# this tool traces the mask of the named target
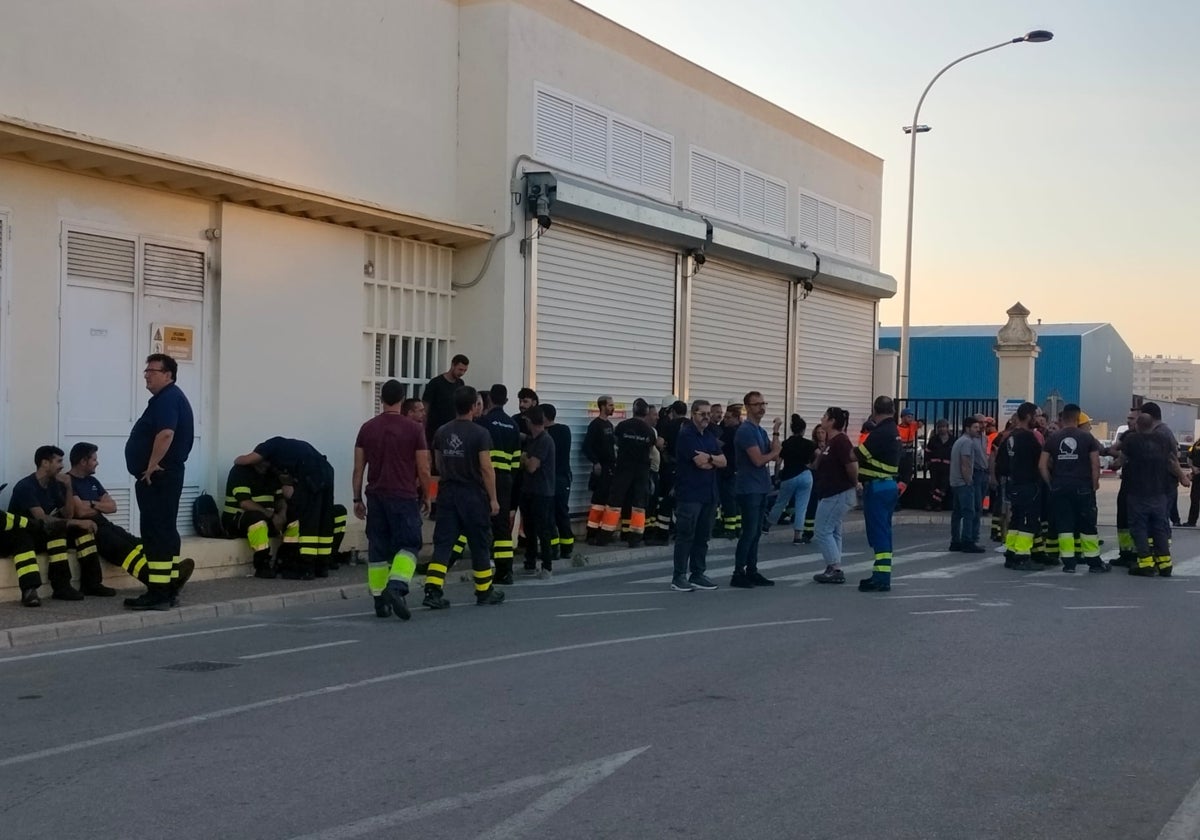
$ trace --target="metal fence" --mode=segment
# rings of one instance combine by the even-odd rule
[[[900,400],[898,411],[908,408],[913,410],[916,418],[921,424],[916,437],[912,444],[915,450],[913,455],[916,468],[915,475],[919,477],[928,477],[928,469],[923,456],[926,440],[933,434],[938,420],[948,421],[952,438],[956,438],[960,434],[966,418],[975,415],[995,418],[999,422],[1003,423],[997,416],[999,405],[998,399],[933,398]]]

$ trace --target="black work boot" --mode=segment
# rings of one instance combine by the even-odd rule
[[[476,606],[493,605],[497,605],[503,602],[505,598],[505,594],[493,586],[484,592],[476,594]]]
[[[422,605],[430,609],[438,610],[448,608],[452,605],[444,596],[442,588],[428,583],[425,587],[425,593]]]
[[[178,563],[179,577],[173,580],[169,586],[170,602],[171,607],[177,606],[179,595],[195,570],[195,563],[193,559],[189,558],[184,558]]]
[[[169,611],[171,607],[171,591],[168,585],[155,584],[139,597],[125,599],[125,605],[130,609],[136,611],[146,611],[150,610],[161,611]]]
[[[276,577],[274,566],[269,549],[264,549],[255,553],[253,561],[254,569],[254,577],[263,579],[272,579]]]

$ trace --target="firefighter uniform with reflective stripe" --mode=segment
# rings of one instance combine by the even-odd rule
[[[930,490],[929,507],[940,510],[944,507],[945,500],[949,492],[949,480],[951,464],[951,452],[954,442],[954,438],[948,434],[944,440],[936,430],[934,435],[929,438],[925,446],[924,460],[929,469],[931,486]]]
[[[325,456],[305,441],[275,437],[256,445],[254,452],[273,467],[283,484],[291,484],[292,492],[287,505],[288,528],[295,524],[299,550],[299,566],[292,569],[283,568],[285,577],[292,573],[304,580],[328,576],[328,567],[334,544],[334,471]]]
[[[592,492],[587,527],[586,538],[589,543],[595,542],[599,537],[616,464],[615,433],[614,425],[606,418],[597,416],[588,426],[583,444],[583,454],[591,462],[593,469],[589,481],[589,488]]]
[[[273,514],[285,509],[281,484],[278,477],[268,472],[261,472],[253,466],[234,465],[228,474],[224,506],[221,518],[226,533],[232,537],[245,537],[254,553],[253,560],[256,577],[271,578],[275,577],[270,548],[270,536],[280,536],[273,520]]]
[[[555,443],[555,494],[554,511],[556,534],[552,542],[558,549],[560,559],[566,560],[571,558],[575,541],[570,518],[570,496],[573,479],[571,464],[572,436],[570,427],[556,422],[546,427],[546,432]]]
[[[874,426],[856,450],[859,465],[858,474],[863,486],[863,507],[867,539],[874,553],[874,565],[871,578],[860,581],[859,591],[890,591],[893,552],[892,517],[899,495],[897,476],[903,451],[903,443],[894,417],[885,417]]]
[[[78,501],[90,505],[92,510],[85,513],[97,525],[95,535],[75,528],[67,529],[80,566],[81,584],[85,592],[95,591],[102,582],[102,574],[96,562],[94,570],[88,558],[95,558],[120,567],[144,585],[149,586],[149,570],[141,539],[107,519],[103,514],[95,510],[94,503],[102,500],[108,492],[94,475],[81,477],[68,473],[73,495]],[[114,594],[101,587],[99,594]],[[77,509],[74,514],[78,518],[80,514]]]
[[[491,518],[492,538],[492,557],[495,568],[495,582],[499,584],[511,584],[514,559],[514,545],[512,524],[514,478],[520,467],[521,438],[518,424],[499,406],[476,419],[476,423],[484,427],[491,437],[490,459],[495,473],[496,493],[500,511]],[[454,559],[461,555],[466,546],[467,539],[465,534],[460,534],[454,548]]]
[[[1008,531],[1005,537],[1006,554],[1005,567],[1020,570],[1033,570],[1032,554],[1039,530],[1043,501],[1043,483],[1037,468],[1042,445],[1034,431],[1021,427],[1013,429],[1000,444],[996,457],[997,474],[1003,469],[1008,478],[1007,493],[1010,506],[1010,519]]]
[[[3,512],[0,516],[0,556],[10,556],[13,560],[19,588],[22,593],[22,603],[28,606],[36,606],[40,604],[37,595],[37,590],[43,583],[37,561],[34,540],[34,534],[38,526],[27,517]]]
[[[620,422],[614,433],[617,447],[616,467],[597,540],[597,545],[605,545],[611,542],[621,524],[621,512],[624,505],[630,505],[630,530],[629,545],[635,547],[641,543],[645,531],[646,515],[645,509],[649,493],[651,451],[655,446],[657,436],[655,431],[641,415]]]

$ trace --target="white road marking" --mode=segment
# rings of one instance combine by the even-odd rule
[[[538,822],[542,822],[589,788],[606,778],[650,747],[642,747],[562,769],[509,781],[480,791],[447,797],[294,838],[292,840],[349,840],[443,813],[459,811],[489,800],[502,800],[533,789],[561,782],[562,784],[540,797],[524,809],[478,837],[493,840],[528,835]]]
[[[669,554],[665,554],[659,559],[652,561],[577,571],[565,572],[546,581],[538,581],[541,586],[556,586],[576,582],[613,577],[631,573],[657,571],[664,568],[669,569],[671,564],[671,558]],[[720,552],[709,555],[709,560],[718,560],[731,559],[734,554],[727,552]]]
[[[802,573],[775,578],[777,582],[795,581],[791,584],[793,588],[815,584],[811,568],[809,571]],[[841,567],[843,573],[848,575],[873,569],[874,563],[874,559],[853,564],[845,565]]]
[[[919,595],[894,595],[887,599],[889,601],[908,599],[914,599],[937,598],[971,600],[978,596],[967,592],[966,594],[954,595],[925,594]]]
[[[602,611],[561,614],[557,615],[558,618],[583,617],[610,615],[647,612],[652,611],[663,611],[666,607],[653,607],[646,608],[619,610]]]
[[[994,568],[996,564],[996,558],[987,556],[974,561],[958,563],[947,567],[910,574],[902,575],[906,579],[910,580],[919,579],[948,579],[987,568]]]
[[[1067,610],[1110,610],[1139,609],[1140,605],[1105,605],[1101,606],[1063,606]]]
[[[1200,781],[1197,781],[1188,792],[1176,810],[1158,835],[1157,840],[1195,840],[1200,834]]]
[[[116,647],[134,645],[190,637],[222,633],[266,627],[271,625],[267,623],[257,623],[248,625],[241,625],[233,627],[164,635],[155,637],[98,644],[60,650],[36,653],[0,658],[0,664],[39,658],[49,657]]]
[[[909,613],[912,615],[940,615],[947,614],[972,613],[976,611],[975,609],[950,609],[948,610],[914,611]]]
[[[243,660],[253,660],[289,654],[352,644],[358,643],[358,640],[342,640],[338,641],[266,652],[238,657]]]
[[[354,618],[359,617],[374,616],[375,612],[357,612],[355,613],[345,613],[333,614],[313,617],[309,617],[305,620],[312,621],[322,621],[346,618]]]
[[[821,561],[820,554],[793,556],[760,561],[757,566],[760,571],[790,566],[808,561]],[[669,584],[671,580],[669,560],[664,563],[665,575],[625,582],[629,585],[657,583],[662,584]],[[721,565],[707,570],[708,574],[717,575],[732,574],[733,567]],[[843,557],[860,556],[863,552],[846,552]],[[817,566],[810,566],[810,575],[813,568],[820,568]]]
[[[599,598],[638,596],[672,594],[672,591],[664,587],[660,589],[632,592],[595,593],[552,596],[540,596],[508,598],[505,603],[519,603],[539,601],[550,601]]]
[[[831,617],[819,617],[700,628],[610,639],[524,651],[453,662],[381,675],[352,682],[334,684],[162,722],[152,725],[69,743],[32,752],[0,758],[0,768],[8,767],[164,732],[207,723],[258,710],[273,708],[301,700],[334,694],[411,678],[535,657],[644,642],[708,634],[783,627],[832,621]]]

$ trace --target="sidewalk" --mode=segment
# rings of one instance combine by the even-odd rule
[[[54,641],[108,635],[131,630],[204,620],[222,616],[247,615],[301,605],[363,598],[367,596],[365,564],[343,566],[318,581],[264,580],[248,576],[189,581],[183,596],[184,606],[168,611],[131,612],[123,608],[122,598],[142,591],[139,585],[119,592],[115,598],[90,597],[80,602],[60,602],[45,597],[40,608],[24,608],[14,601],[0,603],[0,650]],[[630,560],[643,560],[670,557],[670,546],[649,546],[632,549],[622,546],[599,548],[588,546],[580,540],[571,564],[575,567],[588,567]],[[948,525],[950,514],[900,510],[895,517],[896,526]],[[470,583],[469,565],[456,566],[447,585],[451,592]],[[789,526],[776,526],[762,541],[777,543],[790,541],[793,532]],[[852,512],[847,518],[844,531],[857,532],[864,528],[861,515]],[[714,540],[711,546],[734,545],[732,541]]]

